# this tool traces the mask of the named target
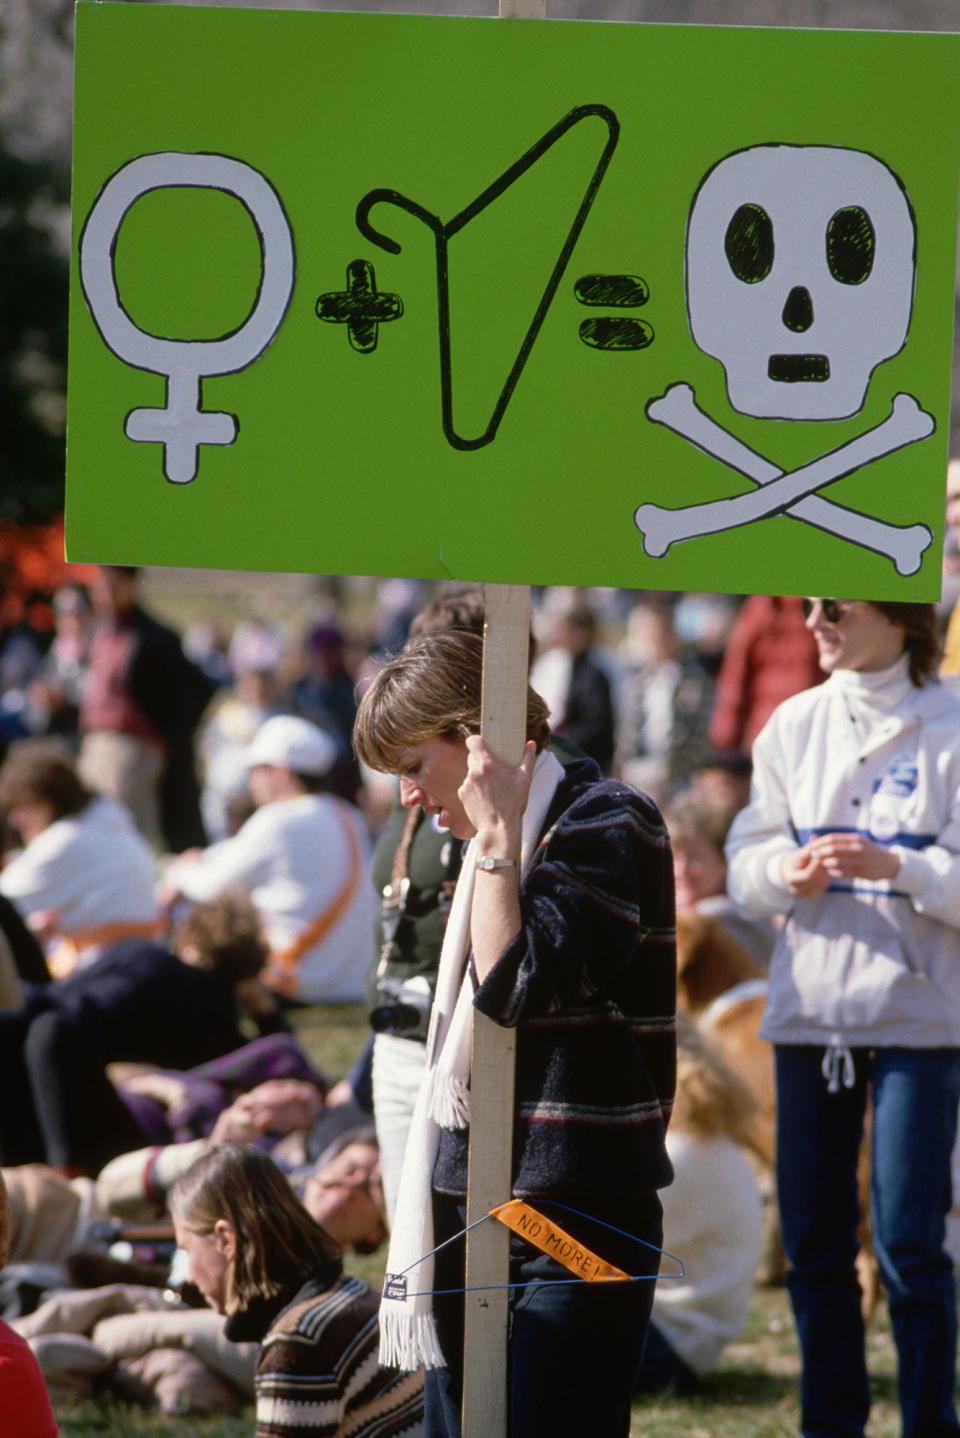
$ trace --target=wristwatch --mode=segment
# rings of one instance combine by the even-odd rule
[[[516,860],[508,858],[498,858],[486,856],[477,860],[476,868],[482,870],[489,871],[512,868],[516,868]]]

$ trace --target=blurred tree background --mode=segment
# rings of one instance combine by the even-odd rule
[[[59,515],[63,507],[65,444],[70,152],[72,81],[73,7],[69,0],[4,0],[0,10],[0,417],[0,519],[23,525],[43,524]]]
[[[63,507],[65,440],[68,260],[45,218],[56,205],[66,205],[65,179],[49,161],[25,159],[12,154],[0,135],[0,414],[4,416],[0,433],[0,491],[3,517],[19,524],[37,524],[56,516]]]

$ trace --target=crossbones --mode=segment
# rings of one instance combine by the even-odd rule
[[[696,405],[692,387],[682,382],[669,387],[663,395],[648,404],[646,412],[651,421],[664,424],[708,454],[744,474],[759,487],[754,491],[673,511],[648,502],[638,507],[633,518],[643,537],[643,549],[652,558],[662,557],[675,542],[745,525],[777,513],[786,513],[859,545],[888,556],[902,576],[915,573],[933,537],[928,525],[897,526],[819,498],[814,491],[884,456],[930,435],[936,424],[911,395],[897,394],[888,418],[861,435],[794,471],[784,472],[723,429]]]

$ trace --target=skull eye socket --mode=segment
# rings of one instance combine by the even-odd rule
[[[828,223],[826,235],[826,257],[829,270],[833,278],[841,284],[856,285],[863,283],[872,272],[875,250],[875,233],[868,214],[860,206],[850,206],[837,210]]]
[[[755,204],[747,203],[739,207],[731,218],[726,231],[724,246],[728,262],[735,276],[744,283],[753,284],[766,279],[772,269],[774,257],[773,223],[763,208]]]

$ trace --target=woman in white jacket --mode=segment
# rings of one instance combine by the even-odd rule
[[[933,605],[817,599],[804,602],[828,682],[782,703],[755,742],[752,800],[734,822],[728,841],[729,888],[734,899],[755,913],[788,915],[773,954],[762,1034],[775,1043],[778,1097],[778,1188],[789,1285],[802,1350],[801,1409],[804,1435],[862,1435],[870,1408],[856,1267],[858,1213],[856,1167],[868,1092],[873,1104],[871,1199],[875,1249],[888,1298],[899,1363],[899,1392],[905,1438],[960,1434],[955,1407],[956,1294],[944,1237],[960,1082],[960,696],[933,678],[938,649]]]

